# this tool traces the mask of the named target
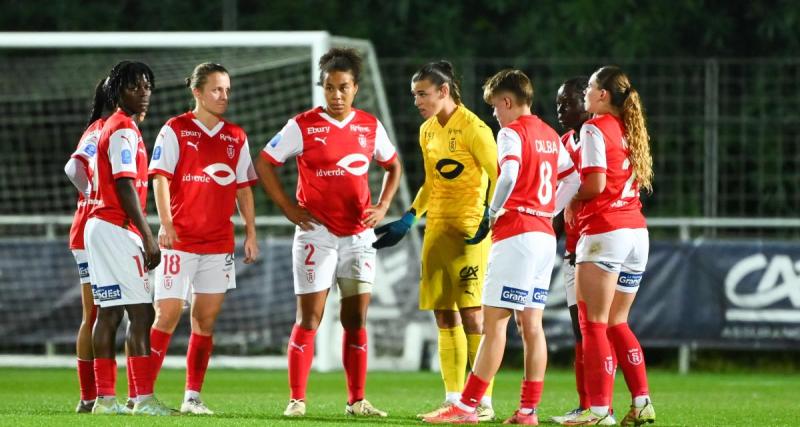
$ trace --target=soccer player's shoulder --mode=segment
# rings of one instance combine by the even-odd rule
[[[315,107],[300,113],[293,117],[294,120],[299,123],[302,122],[311,121],[320,119],[320,114],[325,112],[322,107]]]

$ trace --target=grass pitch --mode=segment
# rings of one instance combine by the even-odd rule
[[[307,418],[289,420],[281,416],[288,399],[287,375],[285,371],[230,370],[210,369],[207,375],[202,398],[218,414],[212,417],[189,416],[169,417],[94,416],[73,413],[78,399],[77,373],[72,369],[18,369],[2,368],[0,372],[0,426],[126,425],[168,426],[181,425],[203,426],[290,425],[423,425],[413,417],[416,413],[432,409],[444,398],[439,374],[426,372],[401,373],[371,372],[368,378],[367,397],[377,407],[389,412],[388,419],[353,419],[344,415],[346,392],[343,372],[323,374],[312,372],[309,385]],[[794,375],[742,373],[738,374],[691,373],[687,377],[664,371],[649,372],[650,388],[657,414],[656,426],[797,426],[800,412],[797,402],[800,397],[800,380]],[[547,375],[542,402],[539,409],[541,423],[548,426],[549,416],[558,415],[576,406],[573,373],[563,370],[550,370]],[[500,424],[517,406],[521,371],[501,371],[495,384],[494,404]],[[172,407],[179,407],[183,394],[184,371],[164,369],[155,388],[159,398]],[[617,379],[614,407],[619,421],[629,406],[629,397],[620,371]],[[126,393],[125,373],[120,369],[117,384],[118,396],[122,401]]]

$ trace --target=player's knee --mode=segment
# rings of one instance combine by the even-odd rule
[[[532,324],[530,323],[518,323],[519,330],[523,340],[527,342],[535,342],[541,336],[543,336],[543,328],[541,323],[536,323]]]
[[[215,322],[215,316],[206,316],[198,317],[192,316],[192,332],[202,335],[212,335],[213,333]]]
[[[169,333],[173,332],[180,320],[181,310],[175,310],[171,308],[163,307],[158,307],[155,312],[155,320],[153,324],[155,328]]]
[[[298,316],[296,323],[304,329],[312,330],[316,330],[321,322],[321,314],[311,313],[303,313]]]
[[[481,334],[484,329],[484,317],[480,308],[471,308],[473,309],[462,310],[460,314],[461,316],[461,320],[464,326],[464,329],[467,334]]]
[[[344,329],[358,329],[366,327],[366,316],[359,313],[354,313],[349,315],[343,315],[341,318],[341,323]]]

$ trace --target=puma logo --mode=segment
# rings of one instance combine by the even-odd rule
[[[199,142],[195,143],[193,143],[189,141],[187,141],[187,145],[193,148],[197,151],[199,151],[198,144],[199,146]]]
[[[292,341],[290,341],[289,346],[289,347],[293,347],[295,348],[302,353],[304,353],[304,348],[308,345],[299,345],[295,343]]]
[[[364,264],[366,268],[370,269],[371,271],[372,267],[369,262],[365,262]]]
[[[163,351],[160,351],[153,348],[150,349],[151,353],[155,353],[158,357],[163,357]]]
[[[314,140],[319,142],[324,145],[326,145],[326,142],[327,136],[325,137],[315,137]]]
[[[350,344],[349,347],[366,352],[367,352],[367,344],[361,345],[361,346],[354,344]]]

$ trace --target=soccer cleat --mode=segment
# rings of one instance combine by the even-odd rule
[[[151,396],[139,401],[135,404],[132,413],[134,415],[166,416],[176,415],[177,411],[167,407],[153,396]]]
[[[91,400],[87,401],[79,400],[79,402],[76,408],[76,413],[91,413],[95,402],[95,400]]]
[[[496,417],[494,409],[492,407],[481,404],[480,403],[476,409],[476,413],[477,417],[480,422],[494,421]]]
[[[205,415],[213,415],[214,413],[199,399],[194,398],[190,398],[182,403],[180,409],[180,413],[184,414]]]
[[[567,412],[563,415],[559,416],[552,416],[551,421],[555,423],[560,424],[577,416],[585,410],[582,408],[579,407]]]
[[[129,397],[125,405],[121,405],[122,411],[121,413],[124,415],[132,415],[133,413],[133,409],[135,405],[135,401],[134,399]]]
[[[420,413],[416,415],[417,420],[418,419],[422,419],[430,417],[432,417],[445,410],[451,406],[453,405],[453,403],[448,401],[444,401],[440,406],[433,410],[429,412],[425,413]]]
[[[387,413],[376,408],[368,401],[365,399],[353,403],[352,405],[346,405],[346,409],[345,411],[346,415],[366,417],[386,417],[389,415]]]
[[[643,407],[639,408],[632,405],[629,411],[622,420],[620,424],[622,426],[639,426],[646,423],[654,423],[655,419],[655,413],[654,408],[649,399],[648,399]]]
[[[586,409],[571,419],[561,422],[561,425],[571,426],[580,425],[616,425],[616,421],[612,414],[600,415],[594,414],[590,409]]]
[[[95,401],[91,411],[92,414],[97,415],[114,415],[123,414],[123,406],[119,404],[115,398],[107,399],[101,398],[97,398]]]
[[[521,414],[518,409],[512,416],[503,422],[503,424],[509,424],[532,425],[538,425],[538,416],[535,411],[529,414]]]
[[[478,422],[477,414],[474,412],[469,412],[462,409],[455,405],[452,405],[431,417],[425,417],[422,422],[434,424],[477,424]]]
[[[304,401],[296,399],[291,399],[287,407],[283,413],[284,416],[289,417],[300,417],[305,416],[306,410],[306,406]]]

